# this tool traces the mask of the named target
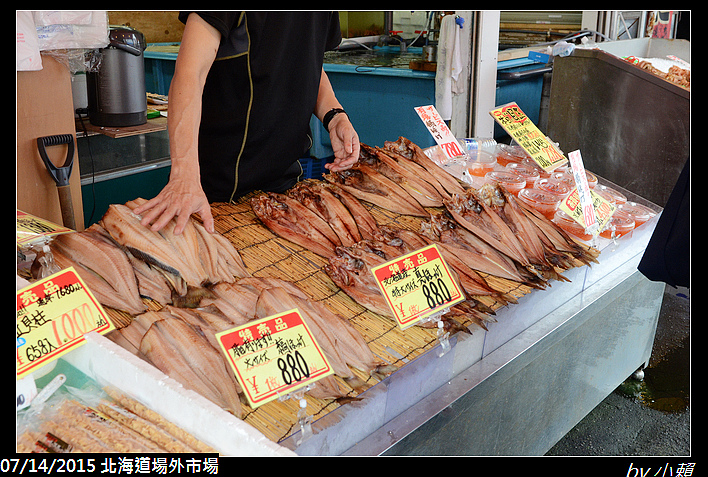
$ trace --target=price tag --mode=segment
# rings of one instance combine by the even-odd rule
[[[18,379],[34,371],[84,343],[83,334],[94,331],[104,334],[115,328],[103,309],[73,268],[68,268],[17,291],[17,345],[16,358]]]
[[[569,153],[570,162],[580,202],[579,206],[582,211],[583,222],[587,231],[594,235],[598,227],[587,178],[580,152],[577,150]]]
[[[431,106],[415,107],[414,109],[429,131],[448,159],[464,155],[459,143],[445,123],[434,106],[430,105]]]
[[[250,322],[244,325],[216,334],[217,339],[246,395],[253,408],[304,387],[323,377],[333,374],[333,370],[310,330],[297,309]]]
[[[48,237],[72,231],[71,229],[66,228],[24,212],[17,210],[16,223],[16,235],[17,247],[21,247],[43,237]]]
[[[596,223],[596,227],[588,231],[595,236],[607,225],[616,209],[614,205],[590,190],[589,193],[594,213],[594,218]],[[577,189],[574,189],[569,196],[560,203],[559,208],[564,212],[570,216],[577,222],[584,227],[588,228],[585,221],[585,215],[582,207],[579,193]]]
[[[401,329],[405,329],[426,317],[434,313],[464,300],[464,295],[441,255],[436,245],[433,244],[373,268],[372,272]]]
[[[490,113],[497,122],[511,137],[518,144],[525,150],[544,171],[551,171],[568,161],[554,144],[548,141],[546,137],[526,115],[514,101],[491,111]]]

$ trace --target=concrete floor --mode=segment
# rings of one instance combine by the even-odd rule
[[[659,318],[653,351],[642,381],[629,379],[614,391],[552,448],[547,452],[546,456],[691,456],[690,369],[690,289],[677,289],[667,285]]]

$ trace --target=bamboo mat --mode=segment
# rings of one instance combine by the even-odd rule
[[[250,205],[250,198],[258,193],[253,193],[234,203],[213,203],[212,208],[216,231],[230,240],[239,252],[249,272],[255,277],[273,277],[290,281],[298,286],[314,300],[321,302],[334,312],[347,319],[362,335],[375,355],[383,361],[399,368],[437,345],[436,329],[415,326],[401,330],[393,319],[381,316],[366,309],[354,301],[332,281],[323,268],[328,262],[317,254],[276,235],[263,225],[255,215]],[[277,444],[299,430],[297,416],[299,404],[297,399],[274,400],[255,409],[244,404],[244,420]],[[397,214],[363,202],[380,225],[390,225],[419,232],[422,218]],[[305,394],[307,414],[315,421],[339,407],[343,401],[317,399]],[[481,274],[495,288],[518,298],[530,292],[530,287],[501,278]],[[377,384],[378,380],[357,370],[353,370],[356,376],[366,383],[365,388],[356,390],[348,386],[345,381],[336,377],[341,387],[350,390],[347,397],[355,399],[365,390]],[[494,310],[504,305],[488,297],[475,297]],[[482,330],[476,322],[471,320],[459,322],[471,332]],[[110,311],[111,318],[120,319],[120,312]],[[152,302],[148,305],[152,309],[159,309],[161,305]]]
[[[274,234],[262,224],[251,209],[250,200],[253,194],[233,203],[216,203],[211,205],[216,230],[230,240],[240,253],[249,272],[258,277],[275,277],[293,282],[314,300],[322,302],[330,309],[348,320],[362,335],[375,355],[384,361],[399,368],[437,345],[436,330],[417,326],[401,330],[394,320],[371,312],[354,301],[333,282],[323,268],[328,262],[318,255]],[[244,420],[258,429],[267,437],[277,443],[298,431],[297,418],[298,405],[295,400],[269,402],[254,410],[246,407]],[[391,225],[416,231],[420,230],[421,218],[399,215],[364,202],[380,225]],[[306,395],[308,415],[316,420],[340,406],[337,401],[315,399]],[[496,285],[519,297],[531,291],[527,287],[499,278]],[[367,388],[377,384],[377,379],[354,370],[355,374],[366,382]],[[343,380],[339,380],[344,389],[350,389],[349,397],[356,398],[362,390],[351,390]],[[496,310],[501,305],[481,296],[481,301]],[[470,321],[459,323],[473,330],[478,326]]]

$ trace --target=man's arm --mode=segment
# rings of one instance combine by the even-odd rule
[[[349,169],[352,165],[358,161],[360,145],[358,136],[347,115],[343,113],[339,113],[333,117],[329,124],[329,130],[330,138],[335,157],[334,162],[326,164],[327,168],[332,171],[339,171]],[[315,116],[322,121],[326,113],[334,108],[343,108],[336,97],[328,77],[323,69],[321,75],[317,101],[315,112]]]
[[[212,233],[214,229],[210,206],[201,186],[198,158],[198,140],[202,103],[202,95],[207,75],[216,55],[220,40],[220,33],[196,14],[192,13],[187,19],[168,97],[168,127],[171,161],[171,169],[169,182],[157,196],[135,210],[136,215],[144,213],[142,224],[151,226],[152,230],[158,230],[165,226],[172,218],[176,217],[175,233],[181,233],[192,213],[199,213],[206,229]]]

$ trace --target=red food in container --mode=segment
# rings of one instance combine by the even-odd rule
[[[596,193],[600,191],[604,191],[608,195],[613,198],[613,202],[616,206],[627,202],[627,199],[625,195],[615,189],[609,187],[605,185],[598,185],[594,190]]]
[[[635,228],[640,226],[656,215],[656,212],[643,205],[632,202],[626,202],[618,206],[619,210],[626,213],[634,218],[635,224]]]
[[[506,171],[493,171],[486,173],[485,178],[489,181],[501,185],[508,191],[517,196],[520,191],[525,188],[526,182],[522,177],[514,173]]]
[[[497,163],[503,167],[512,162],[520,163],[527,159],[531,159],[529,155],[519,146],[512,146],[504,144],[497,144],[496,151],[496,157]]]
[[[560,204],[561,198],[556,195],[545,192],[535,188],[525,188],[519,192],[518,196],[519,200],[540,212],[550,220],[553,219]]]
[[[569,234],[574,236],[584,241],[588,241],[592,240],[593,236],[585,232],[585,227],[561,210],[558,210],[555,215],[553,221],[555,223],[562,229]]]
[[[548,193],[554,194],[563,199],[569,195],[572,191],[573,187],[566,182],[550,177],[548,178],[542,178],[538,179],[535,183],[535,188],[539,189]]]
[[[635,227],[635,223],[634,218],[627,213],[618,209],[613,214],[610,221],[600,233],[600,236],[609,239],[620,237],[632,231]]]
[[[497,164],[497,160],[495,156],[484,151],[478,151],[475,153],[470,154],[470,159],[467,161],[468,171],[472,176],[483,177],[489,172],[493,171],[496,164]]]
[[[505,169],[522,177],[526,182],[526,188],[530,188],[534,187],[535,181],[540,178],[540,173],[541,169],[533,165],[523,162],[525,163],[508,163],[505,167]]]

